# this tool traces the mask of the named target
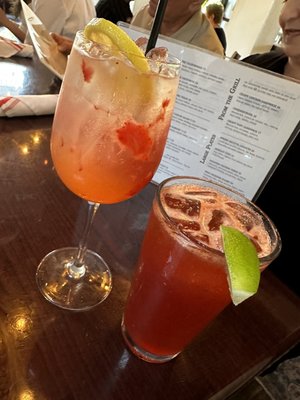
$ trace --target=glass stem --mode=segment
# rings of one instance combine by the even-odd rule
[[[84,260],[87,249],[87,244],[89,235],[94,218],[98,209],[100,205],[99,203],[88,202],[88,211],[85,225],[83,233],[81,238],[76,256],[74,261],[69,268],[69,274],[74,278],[79,278],[85,274]]]

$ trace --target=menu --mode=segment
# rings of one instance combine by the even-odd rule
[[[57,44],[51,36],[44,25],[36,15],[26,3],[22,0],[21,1],[22,8],[24,16],[29,34],[37,54],[42,64],[43,64],[57,76],[62,80],[66,68],[67,60],[67,56],[61,53],[58,49]]]
[[[157,45],[167,47],[171,53],[181,59],[182,65],[179,87],[171,126],[167,143],[160,166],[153,180],[158,183],[168,177],[176,175],[186,175],[206,178],[225,185],[234,189],[251,199],[255,199],[259,194],[281,160],[300,130],[299,116],[300,104],[300,83],[284,77],[246,64],[239,61],[223,58],[206,51],[164,37],[159,39]],[[141,31],[122,25],[133,39],[141,36]]]

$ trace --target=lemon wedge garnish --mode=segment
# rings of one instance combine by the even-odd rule
[[[129,36],[119,27],[113,23],[103,18],[95,18],[90,21],[86,26],[84,30],[84,34],[86,38],[100,44],[111,46],[116,48],[125,53],[127,57],[136,68],[141,72],[148,72],[150,69],[146,58],[143,52]]]
[[[221,226],[221,231],[223,239],[224,250],[227,266],[227,271],[229,286],[231,294],[232,302],[237,305],[255,294],[258,289],[260,280],[259,259],[254,245],[249,238],[237,229],[227,226]]]

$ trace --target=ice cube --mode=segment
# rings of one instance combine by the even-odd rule
[[[174,218],[172,218],[172,221],[174,221],[180,230],[200,231],[200,224],[196,221],[186,220]]]
[[[145,37],[141,37],[137,39],[136,40],[135,42],[137,46],[141,49],[143,53],[145,53],[148,41],[149,40]]]
[[[224,224],[225,221],[229,222],[230,218],[230,217],[227,213],[222,210],[220,210],[216,209],[212,211],[212,217],[208,224],[209,231],[219,231],[220,226]]]
[[[216,203],[216,199],[217,195],[216,193],[208,190],[204,190],[201,189],[197,190],[189,190],[184,192],[186,195],[191,196],[195,196],[202,199],[200,200],[205,202],[213,204]]]
[[[218,196],[216,192],[211,191],[207,190],[203,191],[205,190],[201,190],[199,193],[202,197],[206,197],[215,198]]]
[[[248,207],[242,205],[234,202],[227,202],[226,205],[230,207],[234,212],[235,217],[236,217],[245,228],[248,232],[249,231],[253,228],[253,226],[260,223],[259,217],[258,216],[255,212],[251,212]]]
[[[205,234],[191,232],[189,231],[183,231],[184,235],[188,237],[190,240],[198,245],[198,244],[202,244],[209,245],[209,236]]]
[[[173,66],[172,63],[168,64],[169,59],[168,55],[168,51],[167,49],[163,47],[158,47],[160,48],[155,48],[150,50],[147,54],[148,63],[150,68],[153,73],[161,75],[172,78],[172,77],[176,77],[178,74],[178,69],[174,68],[175,60]]]
[[[168,57],[168,49],[164,47],[156,47],[158,48],[154,48],[149,51],[146,56],[150,59],[154,61],[161,61],[166,62]]]
[[[174,209],[180,210],[183,213],[189,216],[199,216],[200,214],[201,203],[197,200],[184,198],[182,197],[174,197],[170,194],[167,193],[164,197],[165,197],[165,201],[168,207]]]

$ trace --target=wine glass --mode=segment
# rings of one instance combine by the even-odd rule
[[[112,281],[110,269],[101,256],[87,249],[87,242],[93,219],[101,203],[110,204],[129,199],[140,191],[152,178],[160,162],[171,121],[179,78],[180,61],[168,55],[165,60],[153,59],[149,60],[150,71],[142,72],[129,62],[127,56],[114,48],[98,44],[85,38],[81,30],[76,36],[68,62],[55,113],[51,137],[51,154],[55,168],[61,180],[75,194],[88,201],[88,213],[86,225],[78,248],[69,247],[55,250],[44,257],[37,269],[36,278],[39,289],[45,298],[61,308],[73,310],[87,310],[102,302],[111,291]]]

